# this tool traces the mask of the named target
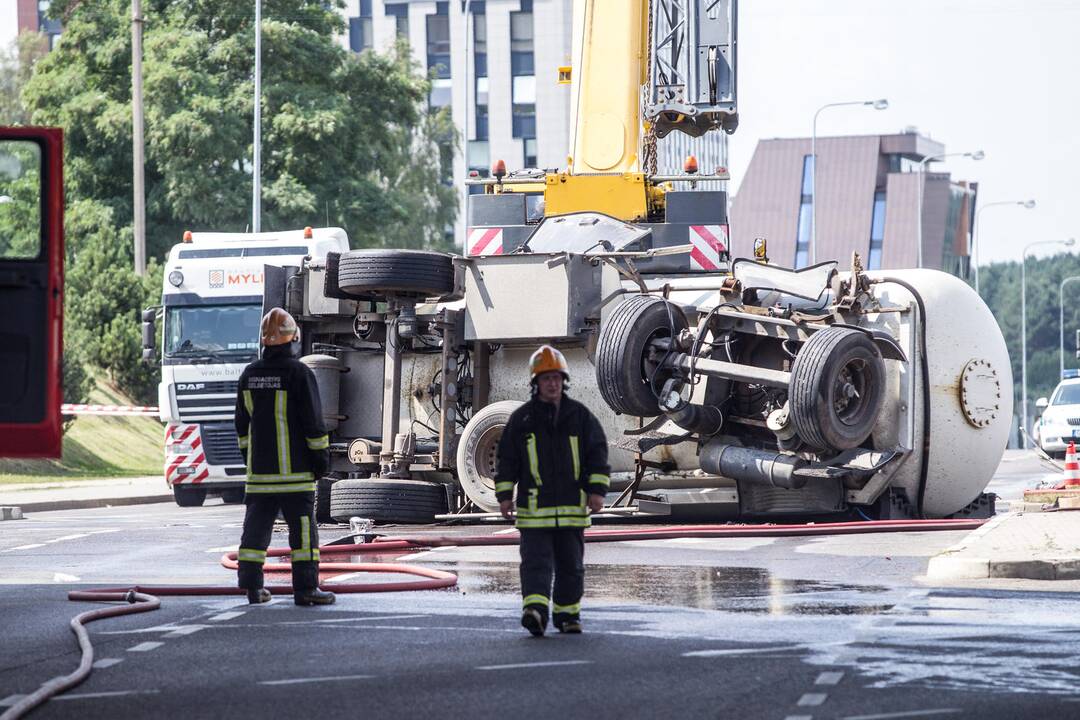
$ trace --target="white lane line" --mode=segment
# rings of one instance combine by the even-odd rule
[[[14,694],[0,700],[0,707],[10,707],[14,705],[23,699],[27,695],[23,694]]]
[[[784,720],[813,720],[813,716],[809,715],[789,715],[784,718]]]
[[[77,576],[65,573],[54,572],[53,581],[56,582],[77,582],[81,579]]]
[[[47,542],[53,543],[71,540],[89,537],[90,533],[79,533],[81,534],[76,534],[64,536],[55,539]]]
[[[177,628],[163,635],[163,637],[174,637],[187,636],[206,628],[204,625],[192,625],[190,626],[185,626]]]
[[[347,676],[334,676],[286,679],[282,680],[261,681],[257,684],[271,686],[326,682],[372,679],[376,676],[368,675],[349,675]]]
[[[852,716],[847,716],[842,720],[890,720],[900,718],[928,717],[929,716],[961,713],[962,709],[951,709],[945,708],[943,709],[922,710],[868,715]]]
[[[101,669],[108,668],[123,662],[123,659],[119,658],[102,658],[93,663],[92,667],[96,669]]]
[[[822,672],[815,681],[815,685],[828,685],[830,686],[837,685],[842,678],[844,673],[840,671],[832,671],[828,672]]]
[[[591,664],[594,661],[586,660],[570,660],[566,661],[552,661],[525,663],[507,664],[499,665],[479,666],[474,669],[488,671],[497,670],[529,668]]]
[[[151,651],[163,645],[163,642],[155,641],[147,641],[128,648],[128,652],[144,652]]]
[[[66,694],[55,696],[49,700],[74,700],[104,698],[120,697],[124,696],[158,694],[160,691],[156,689],[150,690],[109,691],[94,693]]]
[[[242,611],[228,611],[212,616],[207,619],[210,622],[221,622],[230,620],[241,616],[246,613]]]
[[[429,617],[425,614],[403,614],[401,615],[393,615],[362,617],[322,619],[294,621],[288,621],[280,623],[284,625],[297,624],[301,624],[309,626],[314,625],[342,623],[349,623],[367,621],[379,621],[420,618]]]
[[[799,698],[797,705],[801,707],[814,707],[822,705],[827,700],[827,694],[823,693],[806,693]]]
[[[704,650],[687,652],[682,654],[683,657],[715,657],[773,652],[806,649],[801,645],[794,646],[771,647],[757,648],[750,648],[715,650]]]
[[[45,546],[45,543],[36,543],[32,544],[28,544],[15,547],[7,549],[11,551],[25,550],[43,547]]]
[[[239,546],[233,545],[206,549],[204,552],[209,553],[219,553],[237,551]]]

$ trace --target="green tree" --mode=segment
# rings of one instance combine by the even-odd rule
[[[456,213],[456,192],[439,182],[439,144],[452,147],[456,136],[447,114],[426,108],[430,82],[412,62],[404,45],[385,54],[348,52],[336,40],[345,30],[336,0],[263,0],[263,229],[270,230],[327,224],[342,226],[355,246],[440,247]],[[57,125],[65,129],[65,179],[68,202],[69,288],[66,332],[90,364],[103,368],[124,390],[149,400],[153,373],[139,364],[139,310],[160,295],[160,276],[142,281],[131,272],[132,172],[130,5],[128,0],[54,0],[49,11],[64,21],[63,42],[37,65],[22,94],[34,124]],[[143,0],[148,257],[160,259],[185,229],[243,231],[250,223],[253,92],[253,20],[251,6],[223,0]]]
[[[0,125],[26,125],[30,119],[30,113],[23,103],[20,93],[31,76],[35,63],[49,52],[48,39],[43,34],[36,32],[22,32],[12,42],[9,47],[0,51]]]

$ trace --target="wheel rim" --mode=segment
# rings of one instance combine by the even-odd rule
[[[849,427],[860,424],[862,416],[873,401],[873,370],[868,362],[862,358],[851,358],[840,370],[833,385],[833,409],[838,420]]]
[[[659,393],[659,389],[654,386],[653,382],[658,376],[663,381],[665,373],[660,370],[660,362],[650,359],[649,352],[653,342],[656,340],[672,337],[672,333],[670,328],[659,328],[649,335],[641,352],[640,363],[641,380],[643,384],[649,387],[655,395]]]
[[[495,486],[495,476],[497,464],[497,453],[499,441],[503,432],[503,426],[499,425],[485,430],[477,441],[474,452],[474,464],[476,468],[480,483],[484,488],[494,492]]]

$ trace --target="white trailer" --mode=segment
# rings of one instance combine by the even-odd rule
[[[244,367],[258,356],[259,326],[263,311],[264,267],[300,267],[305,257],[323,257],[329,252],[348,251],[348,235],[340,228],[309,228],[279,232],[245,233],[185,232],[184,241],[171,248],[165,267],[161,307],[144,312],[144,358],[156,356],[154,323],[159,312],[163,315],[163,337],[160,349],[162,374],[158,392],[159,415],[165,425],[164,478],[180,506],[201,506],[209,492],[222,495],[226,502],[241,502],[244,493],[245,465],[237,441],[233,422],[237,380]]]

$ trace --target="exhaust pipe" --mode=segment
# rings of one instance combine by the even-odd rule
[[[798,456],[771,451],[741,447],[716,441],[706,444],[702,449],[700,455],[700,467],[707,473],[719,475],[737,480],[787,489],[798,489],[804,487],[808,479],[795,475],[796,471],[809,465],[806,460]]]

